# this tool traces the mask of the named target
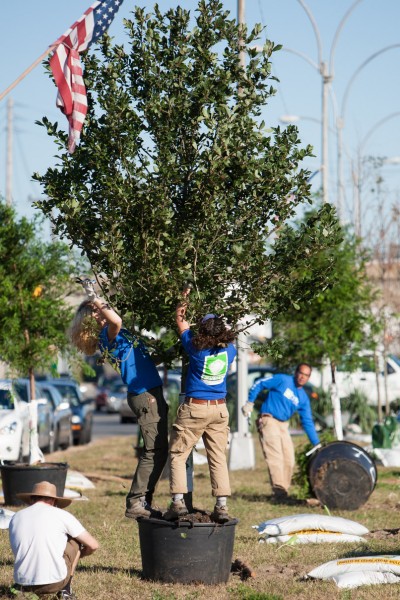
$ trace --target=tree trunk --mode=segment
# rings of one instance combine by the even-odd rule
[[[378,418],[378,422],[381,423],[382,421],[382,401],[380,384],[379,379],[380,370],[379,367],[379,358],[376,351],[375,350],[374,355],[375,374],[376,382],[377,396]]]
[[[343,431],[341,409],[339,392],[337,386],[335,378],[336,364],[332,361],[330,361],[331,373],[331,383],[330,390],[333,412],[334,425],[335,429],[336,436],[339,441],[343,440]]]

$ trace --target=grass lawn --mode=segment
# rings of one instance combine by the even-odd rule
[[[133,447],[135,441],[134,436],[109,438],[46,456],[49,461],[67,461],[71,469],[77,470],[84,474],[97,474],[103,478],[93,479],[97,489],[84,491],[90,502],[76,501],[68,508],[100,542],[101,548],[93,555],[82,560],[74,578],[74,590],[79,600],[125,600],[137,598],[148,600],[202,599],[213,600],[302,600],[347,599],[368,600],[379,598],[387,600],[400,598],[400,584],[367,586],[353,590],[341,590],[332,582],[301,580],[306,573],[323,562],[346,556],[381,554],[400,554],[400,535],[377,533],[365,544],[271,545],[258,543],[258,533],[251,526],[273,517],[308,512],[323,513],[323,508],[310,508],[300,504],[292,506],[279,506],[271,504],[266,469],[256,442],[256,469],[231,472],[232,497],[229,503],[229,513],[238,519],[233,558],[242,560],[254,570],[255,576],[244,581],[236,574],[231,574],[228,584],[215,586],[199,585],[165,584],[141,580],[141,559],[137,523],[124,517],[125,498],[136,463]],[[331,513],[360,522],[372,531],[400,528],[400,469],[379,468],[378,483],[368,502],[357,511]],[[7,598],[8,587],[12,582],[13,559],[9,546],[7,530],[0,530],[0,598]],[[207,465],[195,466],[195,506],[209,510],[213,508]],[[161,480],[155,502],[165,510],[169,500],[167,480]]]

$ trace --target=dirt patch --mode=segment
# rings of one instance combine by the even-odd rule
[[[179,522],[203,523],[213,523],[212,519],[211,518],[211,513],[210,513],[206,511],[197,510],[197,511],[190,513],[179,519]]]
[[[366,539],[376,539],[380,540],[391,539],[399,539],[400,541],[400,528],[397,528],[393,529],[384,529],[372,531],[362,537]]]

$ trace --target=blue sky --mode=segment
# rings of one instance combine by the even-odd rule
[[[344,94],[351,78],[358,72],[349,89],[343,133],[345,149],[345,217],[351,221],[353,204],[350,162],[356,159],[361,143],[363,155],[400,157],[400,47],[385,49],[400,42],[400,0],[360,0],[346,22],[338,38],[334,54],[334,69],[332,87],[336,100],[336,113],[341,114]],[[66,119],[55,107],[56,89],[40,63],[0,104],[0,194],[5,195],[6,179],[6,135],[7,97],[13,99],[13,201],[19,214],[32,216],[31,199],[41,195],[40,186],[30,180],[34,171],[43,172],[55,162],[56,147],[43,129],[34,123],[44,115],[66,125]],[[51,0],[14,0],[3,5],[0,27],[0,48],[2,59],[0,74],[0,94],[58,38],[90,6],[90,0],[69,0],[64,2]],[[273,73],[279,77],[278,92],[265,109],[263,117],[269,126],[279,125],[281,115],[295,115],[302,117],[297,123],[303,144],[313,144],[316,156],[305,164],[313,172],[321,165],[321,74],[304,59],[287,50],[273,54]],[[267,27],[262,36],[304,55],[318,64],[316,36],[305,11],[297,0],[245,0],[246,21],[251,26],[258,21]],[[322,60],[329,62],[334,36],[341,19],[352,4],[352,0],[305,0],[315,20],[322,44]],[[336,162],[337,151],[333,105],[330,101],[329,180],[330,200],[336,202]],[[122,20],[128,17],[136,4],[152,9],[154,3],[125,0],[108,32],[119,42],[127,41]],[[400,165],[387,165],[382,171],[392,198],[400,197]],[[223,5],[236,17],[237,1],[227,0]],[[162,11],[179,4],[170,0],[160,0],[159,5]],[[181,5],[194,10],[198,2],[186,0]],[[313,180],[314,187],[319,188],[321,179],[317,174]],[[359,71],[359,67],[374,54],[378,55]]]

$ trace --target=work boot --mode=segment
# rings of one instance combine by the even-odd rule
[[[215,505],[213,512],[211,514],[211,520],[217,523],[222,524],[227,522],[231,520],[233,518],[229,516],[227,506],[223,506]]]
[[[125,517],[133,519],[137,519],[139,517],[151,517],[151,508],[146,502],[144,498],[137,498],[132,501],[130,507],[127,507],[125,513]]]
[[[287,490],[286,490],[282,487],[278,486],[274,486],[276,487],[273,487],[273,495],[271,499],[273,503],[278,504],[285,504],[288,500],[288,495]]]
[[[59,600],[77,600],[77,596],[71,591],[73,590],[67,591],[69,590],[60,590],[62,591],[58,592],[57,597]]]
[[[164,519],[168,521],[176,520],[188,514],[188,510],[183,499],[176,501],[172,501],[168,510],[164,514]]]

